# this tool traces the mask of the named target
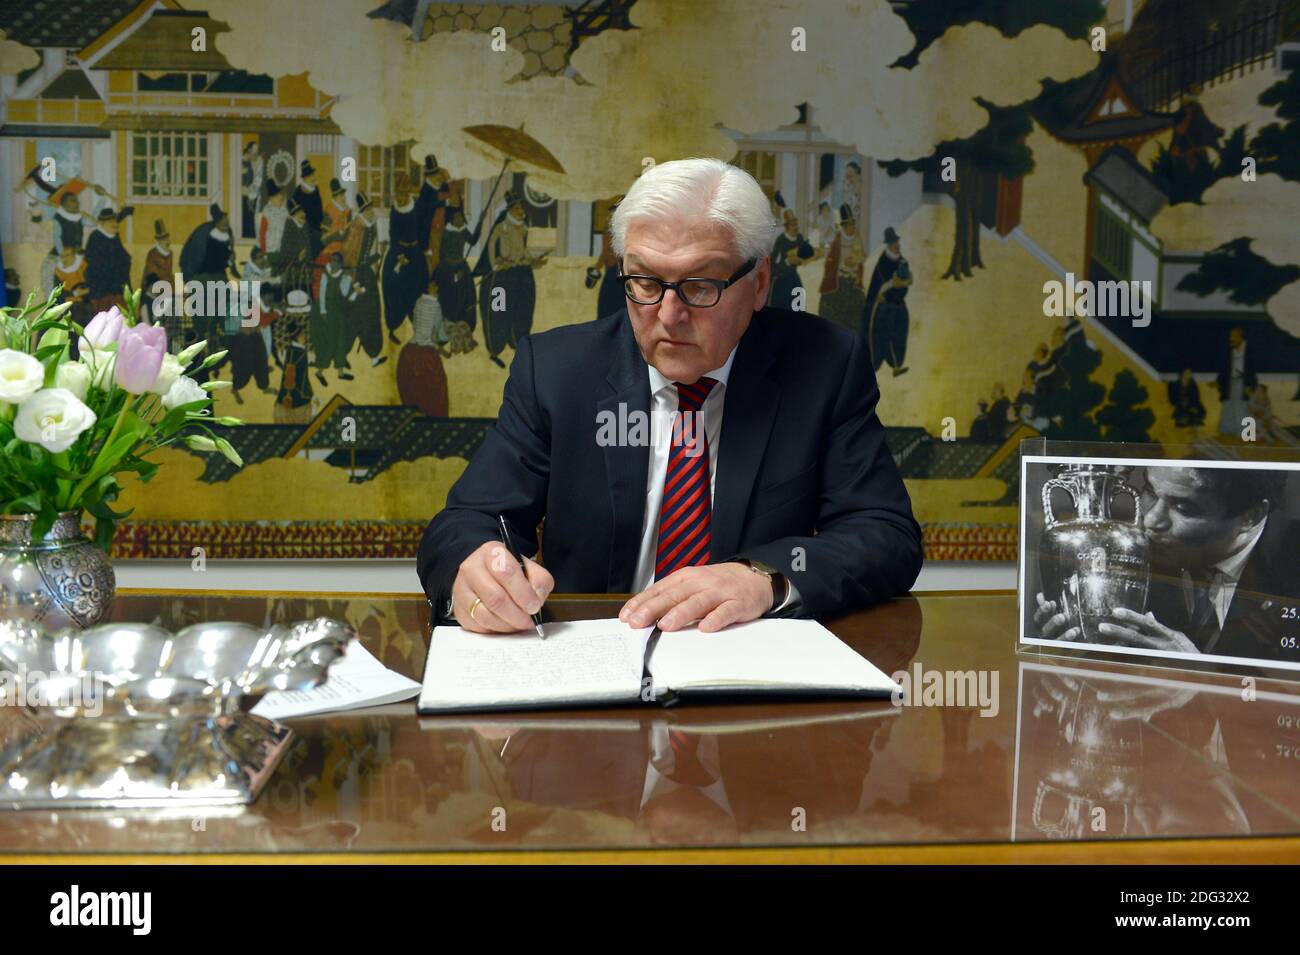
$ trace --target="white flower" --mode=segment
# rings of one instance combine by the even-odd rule
[[[80,350],[80,359],[89,369],[91,373],[91,383],[95,388],[106,391],[110,390],[115,384],[114,375],[116,356],[116,351],[103,350],[87,347],[83,340]]]
[[[64,388],[41,389],[20,406],[14,420],[14,434],[23,441],[38,444],[52,453],[58,453],[68,449],[82,433],[96,424],[96,416],[75,394]]]
[[[201,340],[194,343],[181,351],[177,357],[186,368],[198,354],[205,348],[207,344],[206,340]]]
[[[41,362],[29,354],[9,349],[2,349],[0,353],[0,401],[16,404],[20,404],[42,388],[44,383],[45,369]]]
[[[155,394],[165,396],[181,375],[185,367],[176,356],[168,354],[163,356],[163,362],[158,375],[153,384],[147,391]]]
[[[167,410],[171,410],[180,405],[200,400],[208,399],[208,393],[191,378],[182,376],[175,381],[162,399],[162,404]]]
[[[70,391],[80,400],[85,400],[91,380],[91,369],[86,365],[80,362],[64,362],[57,367],[55,383],[55,387]]]

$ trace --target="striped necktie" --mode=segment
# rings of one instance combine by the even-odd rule
[[[658,545],[656,555],[655,579],[659,580],[680,568],[706,563],[709,557],[711,541],[711,503],[709,453],[701,408],[717,381],[703,376],[694,384],[675,383],[678,391],[679,413],[674,419],[672,438],[664,482],[659,524]]]

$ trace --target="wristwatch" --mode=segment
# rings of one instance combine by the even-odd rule
[[[773,594],[773,601],[767,612],[775,610],[784,603],[789,593],[789,583],[786,577],[774,567],[762,562],[744,558],[739,558],[737,562],[746,566],[752,571],[766,578],[771,586]]]

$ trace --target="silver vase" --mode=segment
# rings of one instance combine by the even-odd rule
[[[51,632],[70,626],[83,629],[94,625],[106,616],[115,595],[115,575],[106,555],[83,532],[80,525],[80,511],[61,512],[50,530],[41,540],[32,541],[33,515],[0,516],[0,617],[11,620],[30,620]]]
[[[1045,522],[1040,549],[1041,575],[1044,590],[1080,633],[1080,643],[1103,643],[1098,627],[1122,607],[1140,613],[1146,610],[1150,572],[1149,545],[1141,525],[1141,498],[1116,469],[1106,466],[1071,464],[1062,468],[1058,476],[1043,483],[1042,503]],[[1062,489],[1073,499],[1076,517],[1060,521],[1052,511],[1051,490]],[[1135,513],[1131,522],[1112,518],[1111,504],[1115,496],[1131,496]]]

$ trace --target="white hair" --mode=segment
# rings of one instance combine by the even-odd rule
[[[691,158],[655,164],[643,172],[614,211],[610,227],[613,249],[620,258],[624,255],[628,225],[633,221],[653,221],[685,224],[702,219],[722,225],[731,232],[736,251],[746,259],[761,259],[769,254],[781,226],[772,213],[770,201],[756,180],[743,169],[714,158]]]

